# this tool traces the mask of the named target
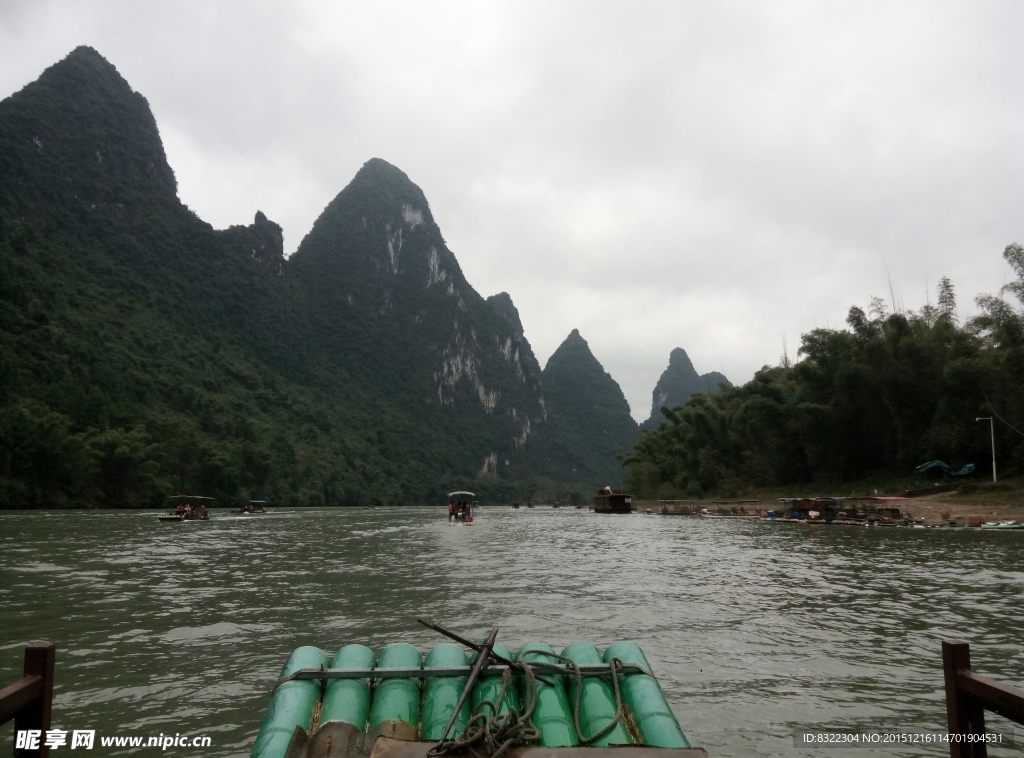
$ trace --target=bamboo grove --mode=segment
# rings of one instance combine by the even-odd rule
[[[665,418],[656,430],[647,432],[622,459],[627,469],[626,484],[637,495],[650,498],[693,497],[709,494],[736,495],[751,489],[807,483],[835,486],[873,476],[910,476],[918,464],[937,457],[954,465],[973,462],[981,474],[991,471],[989,424],[976,421],[978,417],[994,417],[1000,475],[1018,474],[1024,461],[1024,315],[1015,305],[1024,306],[1024,247],[1011,243],[1003,253],[1017,278],[997,295],[982,295],[975,300],[980,314],[960,324],[952,282],[945,278],[939,282],[937,303],[912,311],[892,310],[876,297],[868,311],[852,306],[845,329],[816,329],[804,335],[795,364],[784,357],[778,366],[761,368],[748,384],[694,397],[683,407],[661,409]]]

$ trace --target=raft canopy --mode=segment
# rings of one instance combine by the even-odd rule
[[[211,497],[191,495],[176,495],[169,498],[169,505],[176,506],[184,504],[191,505],[196,505],[211,506],[215,503],[215,498]]]

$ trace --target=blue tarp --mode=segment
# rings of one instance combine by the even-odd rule
[[[919,466],[915,469],[916,473],[921,474],[937,468],[947,475],[957,477],[966,476],[974,473],[976,469],[975,464],[967,464],[958,470],[954,470],[950,465],[940,460],[933,460]]]

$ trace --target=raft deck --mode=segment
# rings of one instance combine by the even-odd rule
[[[542,642],[526,643],[514,653],[499,643],[493,646],[494,658],[482,666],[472,687],[467,687],[475,662],[460,645],[441,644],[424,655],[414,646],[401,642],[387,646],[378,654],[363,645],[345,645],[333,657],[315,647],[296,648],[285,663],[250,758],[425,758],[445,734],[450,755],[459,755],[462,742],[497,735],[497,743],[513,740],[502,755],[512,758],[568,758],[585,754],[590,758],[691,758],[708,755],[702,748],[692,748],[671,710],[643,652],[635,642],[618,641],[602,652],[588,642],[575,642],[558,653]],[[473,746],[486,756],[486,743]]]

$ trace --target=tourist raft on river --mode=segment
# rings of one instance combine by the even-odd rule
[[[532,641],[514,652],[495,642],[496,628],[479,646],[431,624],[426,624],[463,644],[440,644],[424,655],[409,643],[394,643],[377,653],[357,643],[342,647],[333,657],[314,646],[294,650],[284,665],[250,758],[424,758],[446,754],[506,755],[519,758],[536,751],[536,758],[570,758],[574,753],[599,758],[613,745],[615,758],[707,756],[703,750],[691,748],[638,644],[627,641],[615,642],[602,652],[588,642],[574,642],[558,654],[547,644]],[[470,658],[463,646],[477,651]]]
[[[472,525],[474,521],[472,510],[478,506],[478,501],[475,500],[475,493],[467,491],[457,491],[448,493],[447,499],[448,517],[448,525]]]
[[[170,500],[171,510],[157,517],[160,521],[171,522],[209,520],[208,508],[214,506],[214,498],[190,495],[171,496]]]

